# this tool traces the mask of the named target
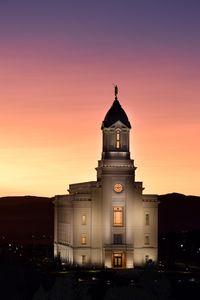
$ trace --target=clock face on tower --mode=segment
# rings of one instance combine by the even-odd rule
[[[118,193],[122,192],[123,191],[123,187],[122,184],[118,183],[117,182],[114,186],[114,191]]]

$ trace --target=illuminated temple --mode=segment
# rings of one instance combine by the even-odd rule
[[[157,229],[158,223],[157,218],[158,208],[157,195],[143,194],[143,183],[135,181],[135,172],[136,168],[133,161],[130,157],[129,146],[129,137],[131,126],[127,115],[119,103],[117,86],[115,89],[115,99],[111,107],[108,111],[102,123],[102,153],[96,169],[97,173],[97,180],[69,185],[68,195],[55,196],[54,241],[54,253],[55,257],[59,257],[63,263],[84,266],[92,266],[112,268],[131,268],[144,265],[148,260],[157,261]]]

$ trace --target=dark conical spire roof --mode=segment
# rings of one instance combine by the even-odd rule
[[[131,128],[131,125],[128,119],[127,115],[121,106],[116,96],[115,99],[111,107],[108,111],[106,115],[102,124],[102,127],[109,127],[118,121],[120,121],[129,128]]]

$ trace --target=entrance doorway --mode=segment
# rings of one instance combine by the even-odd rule
[[[121,253],[114,253],[113,256],[113,267],[116,268],[121,268],[123,264],[123,254]]]

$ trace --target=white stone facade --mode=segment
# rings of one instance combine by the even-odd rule
[[[103,144],[102,159],[98,162],[97,173],[97,181],[87,182],[69,185],[69,195],[56,196],[55,200],[54,245],[54,253],[55,257],[60,257],[61,261],[70,264],[83,266],[102,266],[110,268],[131,268],[144,265],[147,260],[157,261],[157,224],[158,204],[156,195],[143,195],[143,189],[142,182],[135,182],[135,170],[134,161],[130,159],[129,144],[129,132],[131,127],[126,114],[119,103],[118,99],[116,98],[111,108],[108,112],[102,124]]]

